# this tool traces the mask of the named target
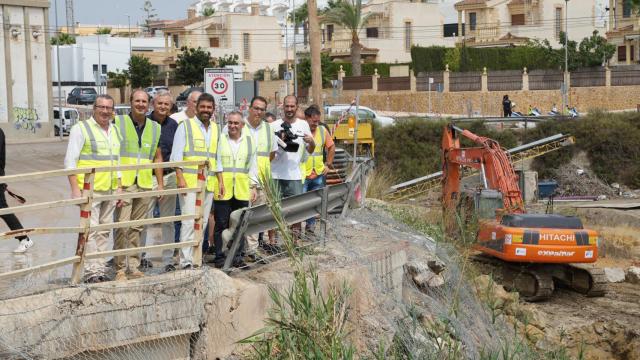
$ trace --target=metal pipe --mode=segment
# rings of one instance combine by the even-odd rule
[[[481,167],[481,171],[483,183],[485,189],[488,189],[488,185],[486,177],[485,169],[484,164],[483,162],[480,163]]]
[[[56,63],[57,67],[58,97],[58,102],[59,132],[60,140],[63,140],[64,132],[63,128],[64,122],[64,118],[62,108],[62,94],[61,85],[60,62],[60,57],[59,36],[60,36],[58,24],[57,8],[57,0],[54,1],[55,11],[55,16],[56,32],[58,39],[56,43]],[[55,128],[55,122],[54,125]]]

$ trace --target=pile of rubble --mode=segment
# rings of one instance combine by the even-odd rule
[[[619,190],[605,183],[589,170],[581,168],[577,165],[571,163],[554,170],[554,178],[558,183],[558,187],[555,194],[557,196],[594,196],[610,198],[615,197],[619,195]]]

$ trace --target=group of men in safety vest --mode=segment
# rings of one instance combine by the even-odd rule
[[[237,110],[227,114],[226,124],[223,129],[214,121],[215,101],[211,94],[193,94],[199,97],[189,97],[188,109],[169,118],[168,113],[172,100],[169,93],[158,94],[154,100],[154,112],[147,116],[150,98],[142,89],[131,92],[131,114],[114,116],[114,100],[108,95],[99,95],[94,104],[92,117],[75,125],[70,132],[65,164],[66,168],[93,168],[121,165],[142,165],[154,162],[179,161],[207,161],[208,167],[205,175],[206,189],[203,204],[196,202],[196,192],[188,192],[177,196],[181,214],[194,214],[197,206],[204,206],[205,214],[213,214],[203,218],[202,227],[206,227],[210,218],[215,219],[213,242],[205,242],[204,247],[215,251],[214,264],[219,267],[224,264],[225,256],[222,232],[229,224],[230,213],[237,209],[265,202],[259,179],[272,177],[272,163],[279,158],[281,165],[287,167],[287,156],[279,146],[272,125],[264,120],[267,100],[259,96],[252,99],[247,120]],[[162,216],[172,216],[175,209],[175,200],[167,206],[162,205],[173,194],[160,197],[136,197],[134,193],[172,188],[196,188],[198,183],[198,165],[173,168],[143,169],[115,171],[99,171],[94,174],[93,185],[94,200],[90,212],[80,212],[94,226],[132,220],[141,220],[149,217],[157,201],[160,205]],[[299,173],[298,184],[309,190],[324,186],[324,176],[331,166],[334,148],[333,142],[327,130],[319,125],[320,110],[312,105],[305,114],[310,131],[302,135],[298,161],[293,165]],[[245,266],[244,260],[257,261],[259,247],[268,252],[275,252],[278,248],[274,234],[269,234],[268,240],[260,241],[258,235],[250,235],[237,253],[248,256],[233,258],[233,266]],[[145,244],[144,225],[135,225],[130,227],[115,228],[114,250],[140,247]],[[142,277],[139,253],[114,257],[115,281]],[[107,259],[91,257],[85,260],[85,282],[107,281]],[[108,251],[110,230],[90,231],[86,240],[85,253]],[[72,197],[80,197],[83,190],[89,190],[90,181],[81,175],[69,175]],[[181,220],[180,242],[201,241],[195,238],[194,220]],[[193,246],[181,248],[179,264],[182,269],[194,267]],[[290,188],[289,179],[276,179],[281,187]],[[307,222],[307,231],[313,232],[313,218]],[[99,196],[123,194],[117,199]],[[173,270],[178,263],[167,265],[167,270]],[[295,101],[297,111],[297,101],[293,96],[287,102]],[[292,194],[282,191],[284,197]]]

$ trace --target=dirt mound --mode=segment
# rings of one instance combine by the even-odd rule
[[[570,352],[579,357],[579,354],[584,354],[582,358],[586,360],[615,359],[627,360],[636,359],[640,359],[640,332],[636,329],[632,329],[614,320],[610,321],[598,321],[593,323],[573,330],[567,333],[561,341],[567,345]]]
[[[553,171],[554,175],[554,179],[558,182],[558,187],[556,191],[556,196],[599,196],[604,195],[608,198],[617,197],[616,190],[597,177],[590,169],[572,162]]]

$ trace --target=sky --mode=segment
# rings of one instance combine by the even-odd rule
[[[127,14],[131,15],[131,25],[140,24],[144,22],[145,14],[142,9],[145,0],[74,0],[74,13],[76,22],[83,24],[90,24],[127,25]],[[158,15],[158,19],[162,19],[173,20],[186,18],[186,8],[197,0],[152,0],[152,3]],[[440,8],[444,16],[446,22],[457,22],[457,13],[452,5],[459,0],[442,0]],[[66,25],[65,5],[65,0],[57,0],[59,25],[62,26]],[[51,26],[55,26],[54,3],[55,0],[50,0],[51,5],[50,14],[50,20]],[[605,0],[596,0],[596,8],[600,9],[604,7]],[[305,0],[295,0],[297,4],[302,4]],[[326,2],[325,0],[318,1],[320,6]]]

